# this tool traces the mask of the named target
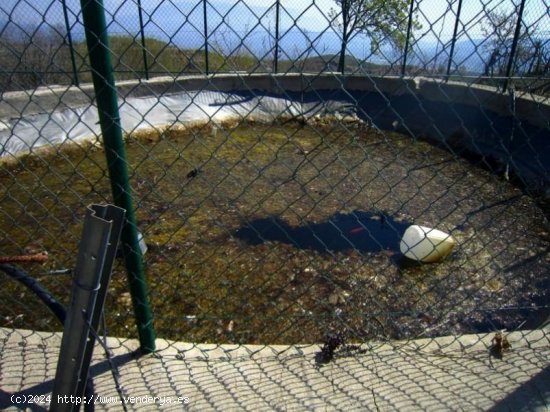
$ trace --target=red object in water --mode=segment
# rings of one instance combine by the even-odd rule
[[[0,256],[0,264],[7,263],[45,263],[48,259],[48,253],[45,251],[39,253],[33,254],[22,255],[12,256]]]
[[[365,228],[363,227],[357,227],[350,230],[350,234],[356,234],[360,232],[365,230]]]

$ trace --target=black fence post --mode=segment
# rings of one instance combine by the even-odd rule
[[[456,41],[458,29],[458,26],[460,22],[460,17],[462,5],[462,0],[458,0],[458,5],[455,22],[453,34],[451,42],[451,48],[450,50],[448,62],[446,76],[446,81],[448,81],[450,74],[453,58]]]
[[[410,5],[408,20],[407,31],[405,45],[403,61],[401,75],[404,76],[406,71],[406,68],[408,53],[410,38],[410,36],[412,28],[413,12],[414,8],[414,0],[411,0]]]
[[[517,46],[521,32],[522,18],[525,4],[525,0],[521,0],[515,31],[512,45],[509,59],[506,71],[506,78],[503,86],[503,90],[506,91],[508,87],[510,80],[516,55]]]
[[[67,40],[70,52],[70,56],[72,68],[73,76],[72,82],[75,86],[79,86],[79,82],[76,64],[75,57],[74,47],[72,39],[71,30],[69,22],[68,13],[66,4],[66,0],[62,0],[62,4],[64,19],[67,35]]]
[[[274,73],[277,74],[278,72],[278,66],[279,44],[279,22],[280,4],[280,0],[276,0],[275,26],[275,37],[274,58]]]
[[[143,14],[142,9],[141,0],[137,1],[138,8],[140,31],[142,51],[143,58],[144,70],[146,80],[149,80],[149,75],[146,48],[144,31],[143,18]]]
[[[205,40],[204,44],[205,48],[205,74],[208,75],[209,73],[209,57],[208,42],[208,38],[207,17],[207,0],[203,0],[203,9],[204,31],[204,36]]]

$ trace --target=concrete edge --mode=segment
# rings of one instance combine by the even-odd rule
[[[237,73],[172,77],[159,77],[148,80],[137,80],[123,81],[116,83],[120,97],[133,96],[137,97],[203,90],[224,92],[239,91],[257,91],[278,95],[290,92],[307,92],[321,90],[346,90],[360,92],[380,93],[393,96],[412,95],[423,99],[450,104],[460,103],[495,112],[500,115],[508,117],[511,113],[511,95],[491,86],[421,77],[343,75],[336,73],[242,74]],[[78,87],[53,85],[32,90],[3,93],[0,98],[0,119],[6,119],[41,113],[45,113],[92,104],[94,99],[93,86],[89,83]],[[541,128],[547,128],[550,124],[550,99],[542,96],[517,93],[515,100],[515,114],[520,120]]]
[[[322,343],[290,345],[224,344],[194,343],[160,339],[156,340],[157,352],[165,356],[179,356],[186,359],[194,359],[215,360],[224,359],[228,360],[243,359],[281,358],[312,355],[319,352]],[[431,355],[457,356],[474,353],[487,352],[493,344],[494,332],[483,334],[471,334],[459,336],[447,336],[397,341],[372,341],[361,344],[358,349],[364,352],[383,353],[391,352],[397,350]],[[21,329],[0,328],[0,340],[4,345],[11,344],[27,345],[31,346],[44,345],[55,347],[59,347],[61,343],[62,332],[43,332]],[[522,348],[536,349],[550,346],[550,326],[541,329],[516,331],[504,334],[511,345],[511,350]],[[127,338],[107,337],[107,346],[116,354],[132,352],[139,350],[139,342],[135,339]]]

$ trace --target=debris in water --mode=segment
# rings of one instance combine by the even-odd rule
[[[449,255],[456,244],[455,240],[451,235],[439,230],[417,225],[412,225],[405,231],[400,244],[400,250],[405,256],[411,259],[426,263],[431,263],[441,261]]]
[[[186,177],[189,179],[195,178],[200,172],[200,170],[196,168],[187,173]]]
[[[345,343],[345,339],[344,334],[340,332],[335,334],[330,334],[325,337],[324,345],[319,353],[317,353],[315,358],[317,364],[325,364],[330,362],[334,357],[335,352],[338,347]]]
[[[232,320],[230,320],[226,328],[226,332],[228,333],[232,333],[234,328],[234,321]]]
[[[0,264],[5,263],[45,263],[48,259],[48,253],[45,251],[33,254],[22,255],[10,256],[0,256]]]
[[[504,353],[512,347],[504,334],[499,330],[495,335],[492,340],[492,345],[490,348],[490,354],[498,359],[502,359]]]

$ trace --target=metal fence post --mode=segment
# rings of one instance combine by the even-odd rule
[[[140,28],[140,32],[142,51],[144,68],[145,76],[146,80],[149,80],[148,64],[147,57],[145,40],[143,20],[143,13],[142,9],[141,0],[137,0],[139,19]]]
[[[503,87],[503,90],[506,91],[509,83],[512,72],[516,54],[518,41],[520,36],[523,12],[524,12],[525,0],[521,0],[515,31],[512,45],[509,60],[507,66],[506,73],[505,77],[506,77]]]
[[[279,44],[279,22],[280,4],[280,0],[276,0],[275,26],[275,38],[274,59],[274,73],[277,74],[278,72],[278,66]]]
[[[458,4],[455,23],[453,32],[453,36],[451,42],[451,46],[447,68],[446,77],[446,81],[448,81],[450,74],[453,58],[456,41],[457,34],[458,30],[458,26],[460,21],[460,17],[462,5],[462,0],[458,0]]]
[[[152,316],[148,296],[141,251],[139,243],[128,175],[126,153],[122,136],[116,91],[102,0],[81,0],[83,19],[92,70],[92,76],[97,102],[101,129],[103,137],[112,190],[115,204],[127,211],[127,219],[123,229],[121,238],[124,249],[127,272],[142,352],[147,353],[155,350],[155,335],[152,322]]]
[[[414,0],[411,0],[408,19],[407,30],[405,45],[403,61],[402,70],[401,75],[404,76],[406,71],[406,68],[408,53],[410,37],[411,32],[412,28],[413,13],[414,5]]]
[[[97,292],[94,312],[91,314],[90,325],[93,331],[98,331],[103,315],[103,311],[111,278],[113,264],[117,253],[121,233],[125,220],[126,211],[113,205],[100,205],[94,204],[89,207],[89,215],[93,214],[97,220],[102,220],[111,222],[111,231],[108,245],[106,251],[105,260],[100,278],[99,290]],[[85,393],[91,361],[96,340],[95,332],[88,335],[88,344],[83,354],[83,359],[81,371],[81,378],[76,392],[80,394]]]
[[[114,259],[125,214],[124,210],[111,205],[104,206],[93,205],[87,209],[71,293],[71,303],[67,312],[52,394],[51,411],[70,411],[79,410],[80,405],[74,402],[66,402],[73,397],[80,397],[84,394],[97,331],[104,305]]]
[[[207,17],[207,0],[203,0],[203,12],[204,32],[204,36],[205,40],[204,44],[205,48],[205,72],[207,76],[209,73],[209,57],[208,42],[208,38]]]
[[[76,65],[74,50],[72,38],[67,9],[66,2],[65,0],[62,0],[62,4],[64,19],[67,35],[67,39],[70,52],[71,65],[72,65],[73,78],[72,82],[75,86],[79,86],[79,82],[78,77]]]

